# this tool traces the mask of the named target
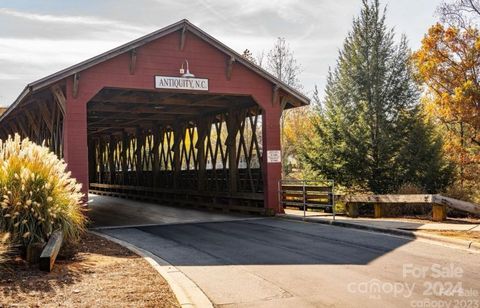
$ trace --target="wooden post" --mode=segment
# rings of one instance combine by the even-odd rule
[[[439,222],[447,220],[446,219],[446,205],[437,204],[433,204],[432,209],[432,220],[435,221]]]
[[[163,132],[163,128],[155,128],[153,135],[154,140],[153,141],[153,165],[152,169],[153,175],[153,187],[157,187],[158,185],[160,161],[159,154],[159,148],[162,140]]]
[[[26,251],[26,261],[31,264],[36,264],[40,261],[40,256],[45,245],[44,243],[34,243],[28,245]]]
[[[197,150],[198,170],[198,190],[201,191],[205,189],[205,177],[206,171],[205,148],[205,140],[207,132],[207,124],[205,120],[200,120],[197,125],[197,133],[198,137],[197,142],[195,146]]]
[[[137,128],[136,133],[136,155],[136,175],[137,185],[142,185],[143,182],[142,177],[143,172],[142,153],[142,147],[144,143],[144,138],[143,131],[141,128]]]
[[[98,182],[101,183],[105,183],[105,179],[104,178],[105,174],[105,170],[104,165],[105,167],[104,160],[104,141],[102,137],[99,137],[98,144],[99,152],[98,156],[99,160],[99,171]]]
[[[60,250],[63,240],[63,234],[59,231],[55,231],[51,236],[47,244],[41,254],[40,259],[40,270],[46,271],[50,272],[52,269],[57,256]]]
[[[374,217],[376,218],[380,218],[384,217],[385,213],[384,212],[384,204],[380,204],[376,203],[375,205],[374,203]]]
[[[109,153],[108,159],[110,175],[110,182],[111,184],[115,184],[116,183],[115,179],[116,171],[114,160],[114,154],[116,146],[116,142],[114,134],[110,136],[109,145]]]
[[[125,185],[130,184],[127,182],[128,178],[128,169],[127,156],[127,152],[129,149],[130,143],[128,134],[124,131],[122,135],[122,151],[121,155],[122,171],[122,178],[123,176],[122,183]]]
[[[174,128],[174,137],[173,152],[174,184],[174,188],[178,188],[179,184],[180,175],[181,169],[181,163],[182,165],[180,154],[181,154],[180,149],[180,145],[182,138],[183,134],[183,130],[181,126],[179,125]]]
[[[356,203],[348,203],[346,204],[347,210],[347,215],[352,218],[357,218],[359,215],[358,204]]]
[[[232,110],[228,111],[227,124],[228,135],[226,143],[228,150],[229,179],[229,188],[230,192],[237,192],[238,188],[238,172],[237,157],[236,136],[238,132],[238,125],[237,114]]]

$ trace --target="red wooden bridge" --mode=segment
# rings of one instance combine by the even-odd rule
[[[74,177],[84,185],[84,191],[133,198],[147,199],[174,205],[200,205],[225,209],[251,211],[272,214],[283,211],[279,205],[277,184],[281,174],[279,155],[280,145],[280,117],[284,109],[309,104],[308,99],[186,20],[174,24],[93,58],[29,84],[16,100],[0,118],[0,133],[2,138],[15,133],[40,143],[44,141],[56,153],[65,159]]]

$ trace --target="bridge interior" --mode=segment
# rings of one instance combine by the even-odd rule
[[[90,192],[102,195],[131,198],[158,202],[171,205],[182,205],[248,212],[265,212],[264,201],[262,167],[262,110],[250,96],[221,95],[211,94],[147,91],[107,88],[102,90],[90,100],[87,106],[88,124],[88,143]]]

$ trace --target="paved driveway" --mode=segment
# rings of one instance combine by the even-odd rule
[[[254,307],[430,307],[451,307],[462,300],[479,305],[480,279],[480,255],[465,251],[397,237],[332,226],[283,220],[276,218],[263,219],[176,224],[131,228],[104,229],[104,233],[131,243],[155,254],[171,263],[193,280],[217,306]],[[435,296],[442,293],[450,296]],[[461,288],[466,291],[460,296]],[[438,278],[440,272],[444,277]]]

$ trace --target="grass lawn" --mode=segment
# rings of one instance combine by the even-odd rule
[[[50,273],[38,271],[38,266],[30,266],[18,257],[9,264],[9,269],[0,268],[0,307],[8,307],[12,305],[24,307],[179,307],[177,300],[164,279],[142,258],[122,247],[92,234],[86,234],[76,249],[76,253],[73,257],[57,260],[54,270]]]

